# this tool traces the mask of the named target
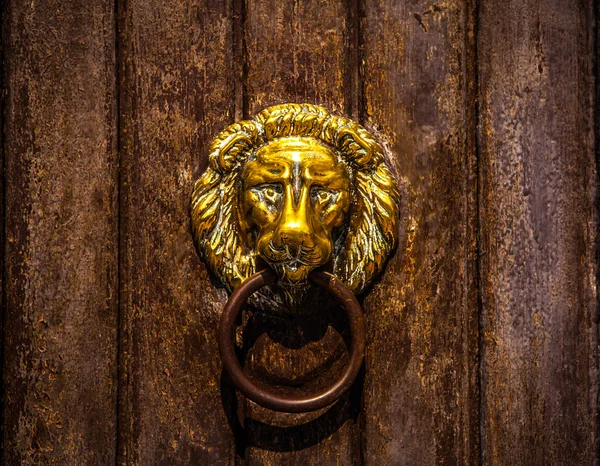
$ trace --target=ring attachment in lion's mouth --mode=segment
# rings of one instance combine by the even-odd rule
[[[303,398],[285,398],[262,389],[252,382],[245,374],[236,356],[234,347],[235,327],[236,318],[242,307],[252,293],[269,284],[274,283],[277,279],[277,275],[272,269],[265,269],[246,280],[231,296],[225,306],[220,321],[218,335],[219,348],[224,367],[230,376],[234,384],[246,397],[260,405],[280,412],[298,413],[314,411],[330,405],[349,389],[359,372],[364,355],[365,343],[365,331],[362,310],[353,293],[338,279],[329,273],[314,271],[310,273],[309,278],[320,287],[328,290],[344,308],[348,317],[351,331],[351,337],[350,360],[343,373],[331,386],[324,391],[316,395]]]

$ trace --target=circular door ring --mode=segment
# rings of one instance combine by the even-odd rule
[[[266,269],[245,280],[241,286],[233,292],[226,304],[220,319],[218,334],[219,349],[223,364],[237,389],[249,399],[264,407],[277,411],[293,413],[298,413],[314,411],[328,406],[338,399],[352,384],[359,372],[364,355],[365,343],[365,330],[362,310],[354,294],[334,275],[324,272],[314,271],[308,276],[316,285],[329,291],[344,308],[348,317],[351,331],[351,344],[349,361],[342,375],[323,392],[308,397],[292,398],[283,397],[260,388],[246,376],[236,356],[234,344],[236,318],[249,296],[261,288],[277,281],[277,274],[272,269]]]

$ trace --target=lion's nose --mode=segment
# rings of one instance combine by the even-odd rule
[[[307,189],[302,189],[300,198],[296,204],[290,188],[286,200],[284,210],[277,228],[280,244],[285,245],[292,256],[297,257],[302,246],[306,248],[311,248],[315,246],[315,241],[313,235],[313,226],[310,220],[310,207]]]

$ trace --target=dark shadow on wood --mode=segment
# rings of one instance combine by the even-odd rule
[[[269,424],[250,417],[245,418],[242,425],[239,415],[239,395],[228,375],[224,370],[221,376],[221,401],[236,443],[236,453],[244,458],[246,449],[252,447],[275,452],[289,452],[298,451],[315,445],[336,432],[349,420],[357,421],[360,410],[365,369],[363,364],[360,373],[348,392],[319,416],[303,424],[283,427]],[[298,317],[283,317],[255,311],[246,323],[243,332],[243,347],[237,351],[239,360],[244,361],[257,339],[265,333],[274,342],[291,349],[300,349],[310,342],[319,342],[331,326],[343,339],[348,349],[350,345],[350,336],[346,316],[339,307],[324,304],[323,312],[317,315]],[[281,380],[269,380],[268,385],[262,376],[254,377],[249,373],[254,382],[269,390],[289,395],[306,394],[305,390],[310,391],[323,389],[323,385],[287,383]],[[315,378],[328,382],[332,379],[322,373],[338,372],[347,359],[345,354],[330,367],[319,367],[319,374],[314,374]]]
[[[315,445],[336,432],[348,420],[356,421],[360,410],[362,392],[364,377],[364,364],[360,373],[350,390],[320,416],[312,421],[297,426],[285,427],[270,425],[251,418],[246,418],[243,426],[237,414],[238,410],[238,400],[236,390],[227,374],[223,372],[221,378],[221,385],[222,403],[236,442],[236,453],[243,458],[247,447],[254,447],[269,451],[282,452],[298,451]]]

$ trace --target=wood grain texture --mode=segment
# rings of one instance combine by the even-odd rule
[[[480,10],[478,57],[480,82],[481,210],[483,362],[482,371],[484,394],[482,411],[483,461],[489,465],[574,464],[597,464],[597,311],[595,251],[597,183],[593,147],[592,98],[592,2],[545,0],[513,0],[504,2],[482,1]]]
[[[6,117],[4,126],[6,155],[6,292],[5,327],[2,464],[73,464],[114,465],[116,455],[117,285],[117,179],[114,9],[112,2],[79,0],[32,2],[14,0],[6,4],[2,35],[5,54]]]
[[[290,0],[196,0],[38,1],[10,0],[3,5],[2,43],[4,83],[2,208],[3,284],[1,464],[173,465],[177,464],[260,465],[313,464],[360,465],[598,465],[598,453],[598,189],[598,36],[599,6],[592,0]],[[367,322],[366,370],[338,404],[314,414],[279,414],[259,407],[237,394],[223,374],[216,343],[216,327],[227,293],[215,285],[193,246],[189,208],[193,183],[206,167],[208,143],[228,124],[280,102],[311,102],[358,120],[384,141],[402,188],[401,243],[380,281],[362,298]],[[323,307],[318,315],[294,321],[247,311],[238,332],[247,371],[267,386],[283,386],[295,393],[330,382],[346,361],[347,325],[340,311]]]
[[[345,98],[346,62],[349,58],[346,52],[346,37],[349,33],[346,23],[345,3],[340,0],[330,1],[322,0],[294,1],[285,3],[273,0],[248,0],[246,7],[245,36],[247,73],[246,80],[246,99],[249,115],[253,115],[269,105],[288,102],[322,104],[333,112],[345,112],[352,97]]]
[[[316,0],[286,2],[249,0],[246,5],[245,26],[246,75],[245,84],[245,99],[248,116],[254,115],[269,105],[288,102],[321,104],[333,112],[345,114],[352,113],[356,107],[356,77],[348,67],[356,58],[349,45],[355,31],[349,23],[345,2]],[[359,446],[352,440],[356,428],[355,419],[360,400],[356,389],[339,403],[316,413],[301,415],[280,414],[263,409],[249,402],[245,405],[246,465],[281,464],[354,464],[358,455],[352,450]],[[321,315],[311,321],[298,324],[274,321],[265,316],[255,318],[263,329],[271,327],[270,331],[258,338],[250,352],[248,359],[251,372],[272,386],[278,381],[283,385],[293,385],[302,379],[307,386],[332,379],[345,361],[346,348],[340,335],[346,328],[343,323],[327,329],[331,314],[324,310]],[[294,341],[293,348],[280,343],[285,340]]]
[[[387,142],[392,155],[391,164],[402,184],[401,235],[404,239],[381,280],[365,299],[364,308],[368,321],[366,371],[363,399],[362,449],[365,465],[387,465],[478,464],[478,366],[477,351],[478,329],[476,255],[476,193],[473,46],[473,3],[460,0],[399,2],[381,0],[365,2],[364,36],[364,122]]]
[[[201,264],[192,239],[190,220],[190,201],[194,182],[207,165],[207,147],[211,139],[233,120],[235,100],[232,11],[231,1],[180,0],[167,2],[156,0],[128,0],[119,2],[121,122],[121,329],[119,463],[131,465],[175,464],[232,464],[235,459],[233,439],[220,389],[221,366],[216,345],[216,327],[226,294],[212,285],[205,267]]]

